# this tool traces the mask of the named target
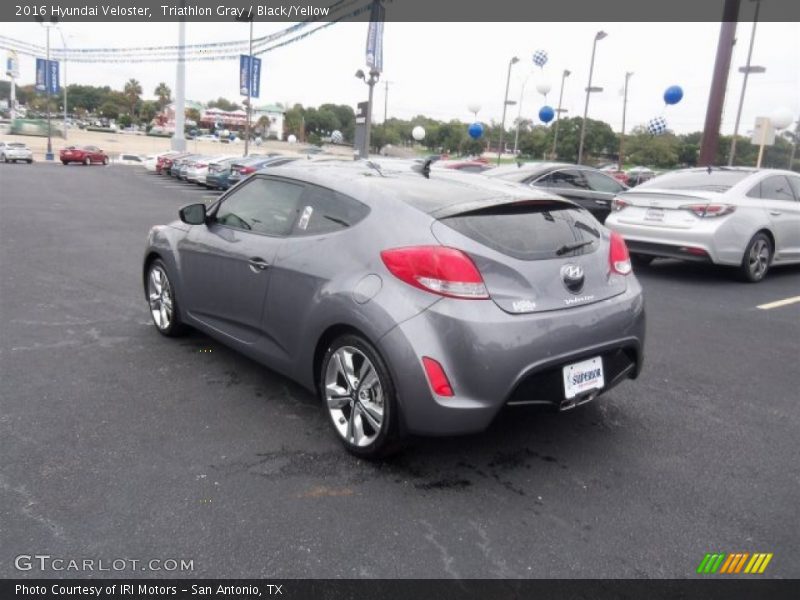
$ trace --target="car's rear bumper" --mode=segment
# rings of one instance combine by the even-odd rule
[[[492,302],[443,299],[415,317],[397,326],[380,340],[380,348],[387,358],[397,390],[406,430],[413,434],[444,435],[469,433],[484,430],[505,405],[546,404],[558,409],[570,408],[607,391],[626,378],[635,378],[641,370],[645,332],[644,304],[639,284],[631,277],[627,292],[610,299],[564,310],[518,315],[507,314]],[[565,400],[562,367],[595,356],[602,356],[605,384],[602,389],[583,394],[569,401]],[[432,392],[421,363],[422,356],[431,357],[441,364],[454,391],[454,397],[441,397]]]

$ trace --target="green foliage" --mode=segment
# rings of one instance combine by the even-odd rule
[[[240,105],[234,102],[228,100],[220,96],[217,100],[213,100],[207,103],[209,108],[217,108],[223,111],[233,111],[241,109]]]
[[[163,110],[166,105],[170,103],[171,99],[171,91],[165,82],[160,82],[154,91],[154,94],[157,98],[157,106],[159,111]]]

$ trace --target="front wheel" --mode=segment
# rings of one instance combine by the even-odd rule
[[[89,157],[86,157],[83,162],[83,163],[85,166],[89,166],[91,165],[91,161]]]
[[[763,233],[757,233],[751,240],[745,250],[743,259],[739,269],[740,276],[745,282],[755,283],[761,281],[765,276],[769,269],[771,263],[773,250],[772,245],[768,237]]]
[[[109,161],[108,157],[106,156],[107,157],[103,157],[102,164],[104,165],[108,165]]]
[[[174,292],[174,287],[170,279],[165,265],[161,259],[155,259],[149,265],[146,278],[147,296],[152,319],[159,333],[168,337],[174,337],[183,333],[186,328],[181,321]]]
[[[371,344],[358,335],[345,335],[335,340],[328,348],[322,362],[319,377],[319,387],[322,399],[334,429],[347,450],[357,456],[370,459],[383,457],[396,450],[398,414],[395,389],[387,368],[377,351]]]

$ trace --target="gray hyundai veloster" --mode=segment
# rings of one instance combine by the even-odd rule
[[[564,410],[592,400],[625,379],[635,379],[642,368],[645,321],[642,291],[633,273],[625,242],[576,204],[541,191],[477,175],[443,172],[420,165],[358,162],[293,163],[253,175],[210,205],[192,204],[180,209],[180,220],[153,228],[148,236],[143,269],[144,289],[157,331],[171,337],[191,326],[318,393],[337,435],[349,451],[364,458],[384,455],[408,434],[447,435],[482,431],[505,406],[543,404]]]

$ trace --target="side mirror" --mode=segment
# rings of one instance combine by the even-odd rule
[[[179,210],[179,217],[182,222],[191,225],[200,225],[205,224],[207,215],[206,212],[206,206],[202,203],[196,203],[194,204],[190,204],[183,207]]]

